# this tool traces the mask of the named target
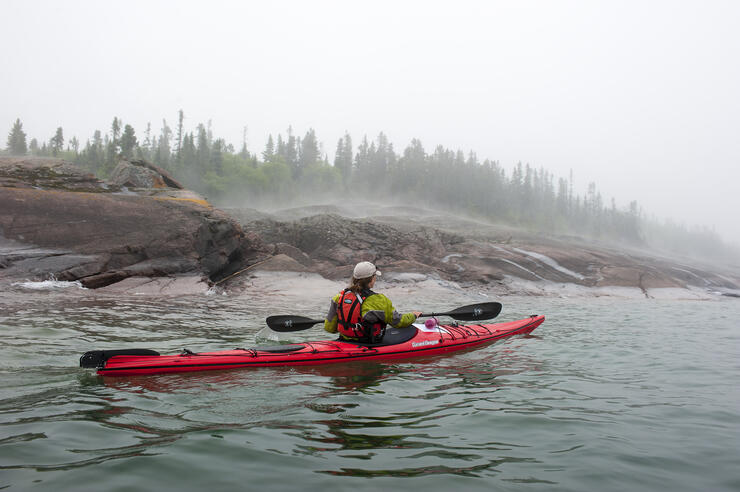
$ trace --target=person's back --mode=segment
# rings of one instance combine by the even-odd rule
[[[327,332],[340,334],[345,339],[364,341],[378,341],[382,338],[386,325],[401,328],[411,325],[422,312],[417,311],[403,314],[397,312],[389,298],[382,294],[376,293],[371,290],[377,279],[381,274],[371,262],[361,262],[355,266],[349,287],[332,298],[329,310],[324,323],[324,328]]]

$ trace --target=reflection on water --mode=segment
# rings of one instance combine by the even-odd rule
[[[740,303],[588,300],[504,298],[504,321],[542,311],[548,319],[534,334],[455,355],[388,364],[369,362],[310,367],[272,368],[114,378],[97,376],[76,366],[80,355],[87,350],[142,347],[174,354],[183,348],[206,350],[258,345],[265,316],[277,312],[320,316],[325,307],[322,288],[331,294],[336,284],[319,284],[307,299],[291,297],[306,286],[299,283],[295,289],[267,288],[264,294],[157,299],[118,298],[75,289],[42,293],[0,292],[2,343],[0,372],[0,488],[54,490],[212,489],[227,490],[262,487],[274,490],[301,488],[377,489],[387,484],[396,489],[418,488],[482,490],[623,490],[628,489],[737,490],[736,466],[740,427],[740,398],[736,386],[740,370],[740,336],[731,321],[740,315]],[[424,296],[411,289],[393,294],[398,307],[447,308],[482,300],[456,291],[433,291]],[[320,329],[288,334],[288,342],[322,338]]]

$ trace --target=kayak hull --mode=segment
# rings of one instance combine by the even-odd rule
[[[457,325],[441,325],[438,330],[429,331],[413,328],[416,332],[406,341],[391,345],[371,345],[342,341],[303,342],[283,347],[226,350],[226,351],[195,353],[187,352],[176,355],[115,355],[101,362],[97,369],[98,374],[105,376],[122,376],[232,369],[254,367],[271,367],[316,365],[357,361],[392,361],[420,357],[441,355],[478,347],[509,337],[528,334],[544,322],[544,316],[533,315],[532,317],[520,320],[495,324]]]

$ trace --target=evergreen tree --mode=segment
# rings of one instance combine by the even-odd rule
[[[223,139],[216,139],[213,143],[210,154],[211,166],[214,172],[219,176],[223,176],[223,161],[224,163],[223,154],[223,150],[225,146],[225,143]]]
[[[121,126],[121,121],[115,116],[111,126],[112,144],[116,153],[118,149]]]
[[[183,139],[182,156],[182,165],[184,169],[188,172],[192,173],[196,166],[196,150],[194,142],[194,137],[192,133],[185,135]]]
[[[58,127],[55,134],[50,141],[50,148],[53,156],[57,156],[57,154],[63,150],[64,144],[64,140],[62,127]]]
[[[339,139],[335,156],[334,165],[340,174],[342,182],[345,188],[348,186],[351,177],[353,154],[351,137],[347,132],[344,137]]]
[[[9,135],[7,141],[7,148],[11,155],[24,155],[27,153],[26,134],[22,128],[22,124],[19,118],[15,122]]]
[[[145,133],[145,137],[142,148],[143,153],[145,158],[152,161],[152,150],[153,144],[152,146],[151,131],[151,123],[148,121],[147,126]]]
[[[40,150],[37,139],[35,138],[34,138],[30,140],[29,149],[32,155],[39,155],[40,151]]]
[[[204,174],[210,166],[210,152],[207,131],[203,124],[199,124],[197,129],[198,131],[196,151],[196,164],[201,174]]]
[[[121,120],[114,116],[111,126],[111,138],[105,142],[105,153],[106,159],[102,171],[105,176],[116,165],[116,161],[120,151],[120,142]]]
[[[184,113],[182,109],[180,109],[178,115],[177,137],[176,148],[175,153],[176,151],[176,160],[179,165],[182,161],[181,160],[181,155],[183,136],[183,131]]]
[[[165,119],[163,119],[163,124],[160,137],[158,140],[157,150],[155,154],[155,163],[159,166],[166,168],[169,168],[171,153],[170,142],[172,138],[172,131],[167,124]]]
[[[393,149],[384,133],[381,132],[371,146],[368,152],[368,163],[370,171],[369,175],[371,184],[378,186],[382,186],[384,182],[388,179],[391,166],[395,164],[395,155],[393,155]]]
[[[275,154],[275,148],[272,135],[271,134],[268,136],[268,140],[265,149],[262,154],[264,162],[271,162]]]
[[[239,155],[244,159],[248,159],[249,157],[249,153],[247,149],[247,126],[243,126],[243,140],[242,144],[243,144]]]
[[[288,138],[285,144],[285,161],[291,169],[293,178],[297,178],[299,175],[298,150],[298,145],[295,137],[292,133],[292,127],[289,126],[288,131]]]
[[[132,159],[134,156],[134,152],[138,144],[133,127],[127,124],[121,137],[120,141],[121,153],[124,158],[128,159]]]
[[[77,155],[79,150],[79,141],[76,136],[73,136],[73,138],[69,140],[69,144],[71,148],[75,155]]]
[[[104,145],[100,130],[95,130],[92,141],[88,140],[81,154],[81,160],[88,168],[94,172],[103,171],[104,165],[103,157],[104,155]]]
[[[304,138],[301,140],[298,167],[302,170],[319,162],[319,152],[318,143],[313,129],[309,129]]]
[[[278,134],[277,138],[276,149],[276,155],[280,157],[281,157],[284,162],[287,162],[286,155],[287,155],[286,150],[286,146],[282,138],[282,134]]]
[[[368,163],[369,159],[369,148],[370,146],[366,135],[365,135],[362,142],[358,148],[355,158],[354,166],[356,171],[360,174],[367,172]]]

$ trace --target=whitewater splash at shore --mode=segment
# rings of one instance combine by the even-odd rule
[[[32,290],[49,290],[73,288],[84,289],[86,290],[79,281],[60,281],[52,277],[51,279],[42,281],[33,281],[17,282],[10,284],[14,286]]]

